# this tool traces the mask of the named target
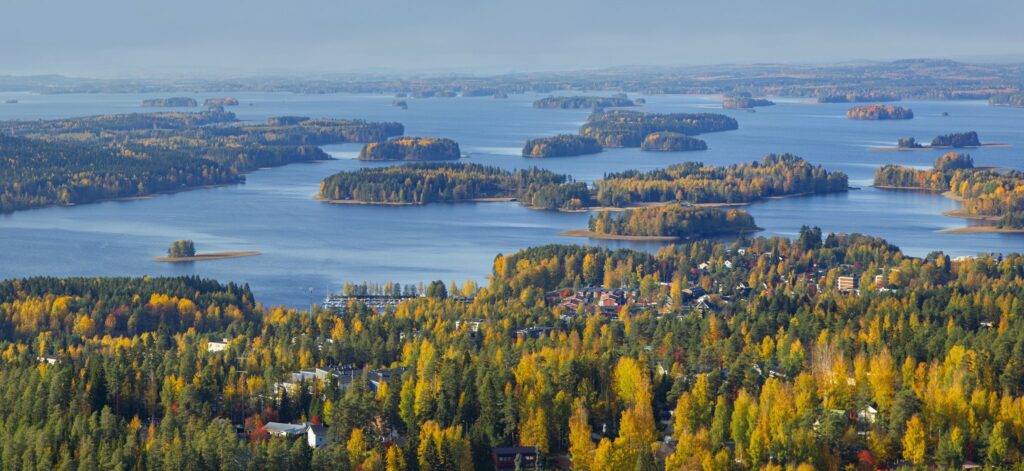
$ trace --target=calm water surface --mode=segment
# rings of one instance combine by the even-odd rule
[[[346,281],[485,280],[494,256],[541,244],[587,242],[558,235],[561,231],[585,227],[589,215],[531,211],[513,203],[441,204],[418,207],[334,206],[312,200],[321,180],[334,172],[376,164],[354,161],[359,145],[325,146],[335,162],[300,164],[250,173],[245,184],[156,196],[149,199],[26,211],[0,217],[0,278],[40,275],[196,275],[251,284],[259,300],[267,304],[306,305],[311,287],[317,300]],[[244,121],[286,115],[402,121],[408,135],[449,137],[457,140],[472,162],[510,168],[540,166],[590,182],[609,172],[632,168],[653,169],[693,159],[716,165],[753,161],[768,152],[789,152],[850,175],[851,184],[863,189],[843,194],[768,201],[748,207],[767,235],[793,236],[803,224],[820,226],[825,232],[859,232],[882,236],[916,257],[938,249],[955,256],[991,252],[1019,252],[1024,246],[1024,236],[1004,234],[939,235],[938,230],[962,226],[966,222],[940,214],[958,206],[955,202],[934,194],[880,191],[869,187],[875,168],[887,163],[928,167],[940,151],[874,152],[870,147],[892,145],[903,135],[926,141],[939,134],[976,129],[984,142],[1010,143],[1012,147],[970,150],[977,163],[1024,170],[1020,152],[1024,147],[1024,109],[994,108],[980,102],[903,102],[916,112],[911,121],[874,122],[845,120],[846,104],[811,105],[779,98],[776,105],[753,112],[719,109],[716,97],[649,96],[643,110],[663,112],[719,111],[739,119],[740,130],[703,135],[711,149],[703,152],[650,154],[633,149],[614,149],[592,156],[537,160],[524,160],[518,155],[525,139],[576,131],[589,112],[574,110],[536,110],[529,104],[540,95],[518,95],[507,99],[479,98],[408,99],[408,111],[390,106],[391,96],[240,93],[241,106],[231,108]],[[19,104],[0,104],[0,119],[42,119],[137,111],[140,99],[166,95],[130,94],[45,95],[0,93],[0,102],[15,97]],[[259,250],[262,256],[187,264],[160,264],[149,260],[162,254],[173,239],[193,239],[200,251]],[[606,246],[655,250],[661,245],[601,241]],[[191,94],[199,100],[213,95]]]

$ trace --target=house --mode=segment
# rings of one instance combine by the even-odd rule
[[[326,429],[323,425],[317,424],[311,424],[306,428],[307,442],[311,448],[320,448],[326,444]]]
[[[852,276],[839,276],[837,279],[837,289],[842,292],[848,292],[856,289],[857,285],[856,279]]]
[[[44,356],[46,355],[37,357],[38,362],[44,362],[48,364],[56,364],[60,361],[57,357],[53,356]]]
[[[296,424],[273,422],[268,422],[263,426],[269,435],[277,437],[292,437],[300,435],[306,432],[308,425],[307,423]]]
[[[494,447],[491,452],[492,459],[495,470],[499,471],[521,469],[534,469],[538,467],[538,455],[535,447]],[[518,456],[519,466],[515,464]]]
[[[222,341],[209,341],[207,344],[207,352],[220,352],[225,350],[228,346],[228,339],[222,339]]]
[[[874,424],[877,418],[878,410],[874,407],[870,405],[862,409],[858,412],[857,417],[858,421],[868,424]]]
[[[368,375],[371,390],[376,393],[381,385],[389,382],[393,379],[400,381],[401,376],[403,375],[408,368],[406,367],[397,367],[399,368],[381,369],[371,371]]]
[[[531,328],[526,328],[516,331],[517,337],[524,338],[531,338],[538,339],[547,335],[555,329],[552,327],[529,327]]]

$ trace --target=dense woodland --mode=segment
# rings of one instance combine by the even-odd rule
[[[215,98],[208,98],[204,100],[204,106],[209,107],[238,106],[239,104],[239,99],[232,97],[217,97]]]
[[[738,209],[728,209],[689,207],[673,204],[630,209],[623,211],[602,211],[589,219],[589,231],[601,234],[624,236],[638,236],[675,237],[683,239],[707,237],[728,234],[750,233],[758,229],[749,213]]]
[[[160,98],[146,99],[141,102],[141,107],[195,107],[199,105],[195,99],[188,97],[171,97],[169,98]]]
[[[553,96],[537,100],[533,102],[533,107],[537,108],[552,109],[588,109],[618,107],[629,107],[636,106],[635,101],[623,96],[606,97],[594,96]]]
[[[371,141],[402,134],[403,126],[397,123],[369,123],[364,121],[313,119],[296,117],[270,119],[267,124],[238,124],[233,113],[210,111],[199,113],[162,113],[107,115],[45,121],[0,121],[0,211],[5,212],[56,204],[65,205],[88,203],[113,198],[135,197],[199,186],[243,182],[244,173],[258,168],[331,158],[317,146],[332,143]]]
[[[864,236],[827,235],[807,228],[795,240],[754,238],[734,246],[702,241],[673,246],[654,254],[575,246],[542,246],[495,259],[491,284],[482,289],[449,287],[378,314],[355,302],[342,317],[327,309],[311,313],[258,306],[248,288],[191,278],[28,279],[0,282],[0,467],[4,469],[216,469],[449,470],[490,469],[490,447],[519,444],[538,448],[546,459],[571,452],[574,469],[864,469],[901,464],[954,468],[966,462],[1006,468],[1024,459],[1024,260],[1019,255],[954,261],[940,253],[912,259],[884,241]],[[588,286],[637,289],[638,299],[613,316],[567,311],[544,293]],[[274,388],[294,370],[337,365],[360,368],[405,367],[404,373],[374,387],[358,375],[343,393],[338,382],[311,379],[293,388]],[[263,424],[306,420],[327,425],[327,446],[313,450],[302,439],[271,438]],[[840,275],[860,280],[856,292],[835,289]],[[696,287],[708,293],[707,308],[691,308]],[[455,291],[476,296],[468,303],[444,298]],[[210,351],[207,341],[227,339],[226,350]],[[550,328],[537,337],[516,333],[532,327]]]
[[[747,96],[728,96],[723,99],[722,103],[722,107],[726,109],[749,109],[757,107],[771,106],[776,104],[770,100],[762,98],[755,98]]]
[[[847,112],[847,118],[857,120],[904,120],[913,118],[913,112],[911,109],[890,105],[863,105],[851,108]]]
[[[950,147],[954,148],[973,147],[981,146],[982,144],[979,139],[978,134],[974,131],[968,131],[970,132],[953,133],[945,135],[941,135],[934,138],[931,142],[931,147]]]
[[[924,170],[890,164],[878,169],[875,176],[875,185],[881,187],[916,189],[948,193],[962,202],[962,210],[966,215],[986,218],[998,227],[1017,229],[1024,228],[1024,172],[1016,171],[999,172],[991,169],[975,168],[970,155],[949,153],[936,160],[933,169]]]
[[[414,161],[430,161],[457,160],[462,156],[458,143],[450,139],[441,138],[401,137],[379,142],[370,142],[364,145],[359,154],[359,160],[391,160]]]
[[[819,96],[817,100],[820,103],[848,103],[871,102],[883,102],[900,101],[900,96],[875,93],[864,94],[850,93],[845,94],[836,94]]]
[[[736,119],[721,114],[707,113],[688,114],[684,113],[661,114],[622,110],[594,112],[581,127],[579,134],[596,138],[603,147],[639,147],[647,135],[657,132],[675,132],[692,136],[703,133],[739,129]]]
[[[698,162],[689,162],[647,172],[632,170],[610,174],[596,183],[596,199],[604,206],[626,206],[635,203],[677,201],[691,203],[740,203],[751,202],[762,198],[803,194],[812,194],[848,191],[847,176],[840,172],[830,172],[819,166],[811,165],[799,157],[789,154],[768,154],[760,161],[723,167],[706,166]]]
[[[1008,94],[994,95],[989,98],[989,104],[995,106],[1024,107],[1024,94],[1019,93],[1015,94]]]
[[[321,183],[319,196],[331,200],[389,204],[423,204],[443,202],[456,202],[495,198],[510,198],[518,200],[522,204],[539,209],[580,209],[591,204],[590,192],[585,183],[571,181],[570,177],[535,168],[527,170],[508,171],[500,168],[466,163],[461,164],[451,163],[440,164],[419,163],[399,166],[364,168],[358,170],[340,172],[327,178]]]
[[[571,134],[564,134],[555,136],[528,140],[524,146],[522,153],[522,157],[539,158],[573,156],[598,153],[602,151],[602,147],[595,138]]]
[[[647,135],[642,142],[640,147],[642,151],[657,152],[670,152],[707,150],[707,143],[701,139],[692,137],[676,132],[655,132]]]

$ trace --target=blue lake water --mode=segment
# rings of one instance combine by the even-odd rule
[[[360,145],[325,146],[339,160],[263,170],[248,174],[246,184],[189,191],[142,200],[109,202],[68,208],[53,207],[0,216],[0,278],[40,275],[196,275],[251,284],[259,300],[267,304],[307,305],[311,287],[317,300],[346,281],[394,281],[414,283],[436,279],[485,281],[494,255],[546,243],[591,243],[584,239],[559,236],[562,231],[585,227],[589,215],[533,211],[511,203],[478,203],[400,207],[330,205],[311,199],[323,178],[337,171],[381,164],[354,161]],[[870,147],[893,145],[901,135],[928,141],[937,134],[975,129],[984,142],[1009,143],[1012,147],[969,150],[977,164],[1024,169],[1024,109],[990,107],[982,102],[902,102],[916,112],[914,120],[870,122],[845,120],[846,104],[804,104],[798,100],[776,99],[777,105],[752,112],[719,109],[717,97],[649,96],[642,110],[662,112],[721,112],[738,118],[740,130],[702,135],[711,149],[703,152],[643,153],[636,149],[612,149],[594,156],[531,160],[518,157],[523,143],[529,138],[576,131],[589,112],[582,110],[537,110],[530,103],[541,95],[514,95],[508,99],[478,98],[408,99],[409,110],[391,107],[392,96],[238,93],[242,105],[230,108],[243,120],[263,120],[270,116],[293,115],[399,121],[406,126],[406,135],[450,137],[458,141],[471,162],[510,168],[540,166],[590,182],[609,172],[632,168],[651,169],[691,160],[720,165],[754,160],[769,152],[791,152],[830,169],[846,172],[858,190],[844,194],[766,201],[748,207],[765,235],[793,236],[803,224],[820,226],[825,232],[860,232],[884,237],[911,255],[921,256],[938,249],[954,256],[991,252],[1019,252],[1024,246],[1024,234],[941,234],[936,231],[966,225],[963,220],[941,216],[959,204],[936,194],[876,190],[869,186],[876,168],[887,163],[928,167],[940,151],[876,152]],[[0,103],[13,97],[19,104],[0,104],[0,119],[42,119],[137,111],[139,100],[168,94],[111,94],[47,95],[0,93]],[[200,251],[259,250],[262,256],[186,264],[160,264],[149,260],[162,254],[172,240],[193,239]],[[657,250],[659,243],[599,242],[607,246]],[[184,94],[201,100],[213,94]]]

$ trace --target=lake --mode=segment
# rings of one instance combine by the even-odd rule
[[[423,207],[395,207],[332,205],[313,200],[321,179],[337,171],[384,164],[355,161],[359,144],[324,146],[338,160],[261,170],[248,175],[245,184],[195,190],[132,201],[115,201],[75,207],[52,207],[0,216],[0,278],[29,276],[194,275],[249,284],[262,303],[303,307],[332,291],[338,291],[345,281],[420,283],[436,279],[486,281],[494,255],[548,243],[598,243],[605,246],[657,250],[661,244],[587,240],[558,235],[562,231],[586,227],[588,214],[533,211],[511,203],[436,204]],[[942,216],[942,212],[959,207],[955,201],[929,193],[880,191],[869,186],[876,168],[887,163],[928,167],[941,151],[875,152],[870,147],[894,145],[901,135],[927,142],[937,134],[975,130],[984,142],[1009,143],[1011,147],[968,150],[977,164],[1023,169],[1019,151],[1024,148],[1024,109],[990,107],[983,102],[902,102],[915,111],[913,121],[855,121],[844,119],[848,104],[806,104],[797,99],[776,99],[777,105],[756,110],[720,110],[718,97],[648,95],[641,110],[660,112],[722,112],[739,120],[740,130],[702,135],[711,149],[702,152],[644,153],[636,149],[611,149],[593,156],[532,160],[519,157],[525,139],[576,131],[590,111],[533,109],[530,103],[543,95],[514,95],[507,99],[481,98],[408,99],[409,110],[392,107],[392,96],[336,94],[236,93],[243,105],[229,108],[245,121],[283,115],[402,121],[409,136],[436,136],[456,139],[471,162],[508,168],[543,167],[590,183],[609,172],[632,168],[652,169],[691,160],[720,165],[756,160],[768,152],[788,152],[849,175],[851,185],[863,188],[845,194],[794,198],[756,203],[748,208],[766,235],[794,236],[804,224],[836,232],[858,232],[881,236],[917,257],[937,249],[953,256],[992,252],[1019,252],[1024,246],[1024,234],[941,234],[936,231],[966,225],[963,220]],[[47,119],[97,114],[154,111],[137,107],[140,100],[169,94],[106,94],[48,95],[0,92],[0,102],[14,98],[19,104],[0,104],[0,119]],[[181,264],[152,263],[176,239],[193,239],[199,251],[259,250],[262,256]],[[201,101],[213,94],[186,94]]]

